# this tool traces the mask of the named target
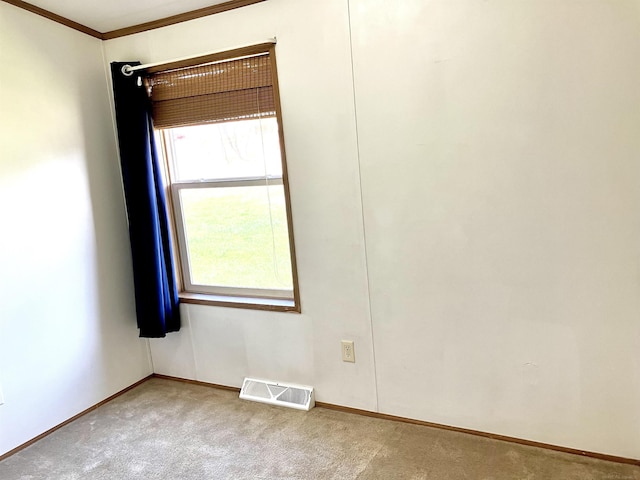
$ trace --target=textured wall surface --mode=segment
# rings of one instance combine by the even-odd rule
[[[151,373],[147,342],[138,339],[133,301],[129,245],[101,45],[100,41],[9,5],[0,2],[0,216],[2,223],[0,238],[0,374],[5,402],[0,407],[0,455],[23,443]]]

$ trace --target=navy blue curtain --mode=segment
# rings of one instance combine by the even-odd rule
[[[128,217],[133,268],[137,319],[141,337],[157,338],[180,329],[179,301],[173,267],[173,258],[162,178],[155,147],[150,101],[143,86],[138,86],[138,75],[125,76],[122,72],[123,65],[138,66],[139,62],[115,62],[111,64],[121,166]]]

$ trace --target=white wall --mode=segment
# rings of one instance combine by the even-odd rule
[[[640,459],[640,325],[639,268],[640,140],[640,27],[638,1],[512,1],[272,0],[215,16],[105,42],[106,60],[160,61],[279,38],[277,51],[303,313],[298,315],[183,305],[187,327],[179,333],[151,343],[155,372],[238,386],[246,375],[313,384],[321,401]],[[340,362],[340,339],[355,339],[357,364]]]
[[[355,81],[378,384],[380,411],[583,449],[640,458],[640,134],[640,3],[636,1],[496,1],[352,0]]]
[[[4,402],[0,407],[0,455],[151,373],[146,342],[137,338],[127,232],[102,53],[101,42],[5,3],[0,3],[0,216],[3,225],[0,237],[0,368]]]

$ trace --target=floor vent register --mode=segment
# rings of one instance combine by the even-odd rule
[[[308,411],[315,406],[314,392],[313,387],[263,380],[249,378],[245,378],[240,393],[240,398],[263,403],[288,407],[296,409]]]

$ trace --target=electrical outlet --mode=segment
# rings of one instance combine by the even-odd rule
[[[341,345],[342,343],[342,361],[347,362],[355,363],[355,359],[354,342],[349,340],[342,340]]]

